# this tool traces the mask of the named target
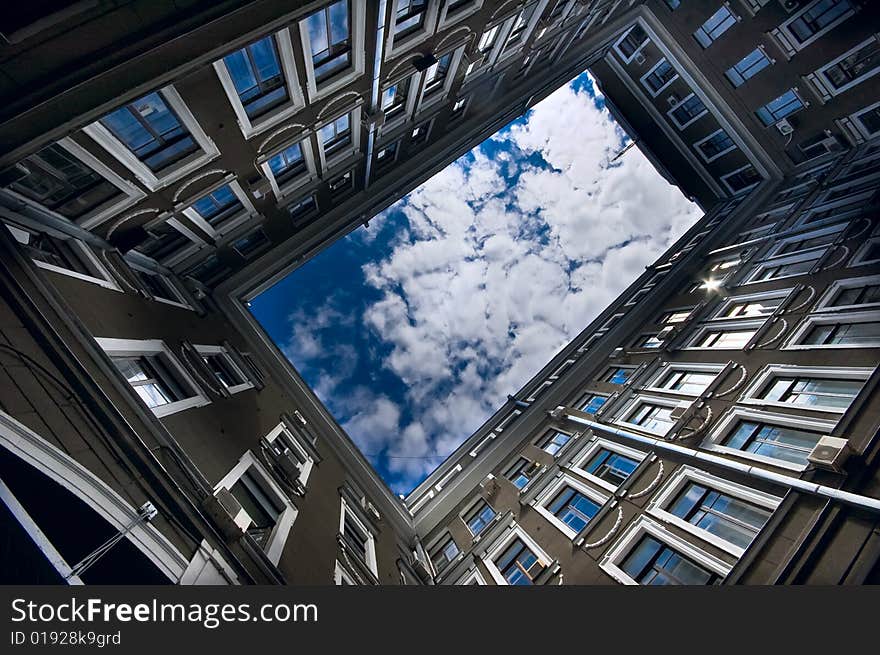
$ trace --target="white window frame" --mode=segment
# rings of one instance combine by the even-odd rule
[[[582,451],[573,457],[569,470],[598,486],[611,492],[617,491],[618,486],[587,472],[586,467],[589,462],[599,451],[604,449],[634,460],[641,463],[649,454],[602,438],[594,438]]]
[[[713,351],[717,350],[734,351],[742,351],[741,347],[728,348],[715,346],[702,346],[692,345],[701,341],[708,332],[737,332],[751,330],[757,331],[766,321],[766,317],[756,320],[732,319],[704,324],[699,326],[695,331],[693,336],[688,339],[687,345],[682,348],[684,350],[694,350]]]
[[[280,66],[283,72],[288,93],[288,101],[282,105],[253,120],[249,118],[243,105],[223,59],[214,62],[213,66],[234,111],[240,128],[245,138],[249,139],[278,124],[302,109],[306,105],[300,86],[295,61],[291,36],[288,28],[284,28],[270,35],[273,39],[277,48]],[[249,41],[239,48],[226,54],[231,54],[265,37],[265,35]]]
[[[717,421],[710,432],[701,445],[704,449],[756,461],[792,471],[802,471],[807,468],[808,463],[798,464],[725,446],[720,444],[730,433],[740,420],[749,421],[805,430],[811,432],[818,433],[820,438],[822,434],[829,434],[837,424],[837,420],[825,420],[788,414],[763,411],[746,406],[734,406]]]
[[[395,28],[395,17],[400,0],[390,0],[389,23],[386,30],[384,60],[389,61],[419,44],[435,31],[441,0],[428,0],[421,28],[405,36],[401,39],[396,39]]]
[[[472,0],[469,7],[462,7],[450,16],[448,12],[450,2],[444,1],[440,12],[438,24],[438,31],[443,29],[467,17],[472,15],[481,9],[484,0]]]
[[[855,194],[830,201],[825,201],[821,196],[812,202],[809,208],[802,212],[793,227],[799,227],[807,225],[811,227],[825,225],[856,216],[862,213],[865,208],[864,203],[874,194],[876,190],[860,191]],[[850,207],[838,215],[831,216],[814,221],[809,220],[811,215],[838,208]]]
[[[775,257],[778,252],[785,246],[789,244],[830,234],[840,233],[844,231],[848,225],[848,221],[842,221],[819,229],[807,231],[775,241],[770,249],[765,256],[766,258]],[[827,245],[813,246],[809,249],[830,248],[834,240]],[[788,253],[783,256],[789,256],[793,253]]]
[[[762,369],[758,375],[746,389],[739,401],[742,404],[760,406],[771,406],[791,410],[801,410],[814,412],[844,414],[850,406],[843,408],[824,406],[795,405],[791,403],[762,399],[756,396],[778,377],[812,377],[826,379],[852,380],[866,382],[875,369],[868,367],[832,367],[804,366],[777,364],[769,364]]]
[[[677,372],[715,374],[715,379],[725,367],[721,364],[680,363],[666,363],[661,365],[644,387],[645,392],[646,391],[690,397],[697,397],[700,393],[694,394],[659,386],[662,380],[672,373]],[[707,389],[714,381],[714,379],[707,384]]]
[[[245,381],[237,385],[225,388],[232,395],[248,389],[253,388],[253,384],[246,372],[237,365],[227,350],[222,346],[193,344],[195,349],[200,355],[219,355],[223,357],[226,363]],[[223,384],[220,381],[215,379],[218,383]]]
[[[276,199],[280,201],[294,195],[304,186],[316,180],[318,176],[315,159],[309,135],[301,135],[296,138],[286,142],[282,145],[259,157],[257,161],[262,172],[269,182]],[[280,152],[297,143],[301,150],[306,169],[303,173],[285,182],[282,187],[277,180],[269,165],[269,160]]]
[[[300,475],[298,479],[303,488],[306,488],[307,482],[315,463],[308,450],[301,444],[300,439],[293,431],[288,428],[285,422],[280,423],[265,436],[265,440],[269,443],[273,443],[283,434],[305,461],[300,470]]]
[[[418,95],[416,105],[416,113],[422,112],[429,108],[434,106],[441,102],[446,100],[454,82],[465,50],[465,46],[460,46],[453,51],[448,71],[442,87],[437,92],[433,92],[426,97],[425,94],[425,79],[427,71],[420,74],[415,87],[418,91]],[[449,53],[449,50],[438,55],[437,59]]]
[[[731,565],[713,556],[667,530],[662,525],[646,515],[640,515],[626,530],[600,560],[599,567],[619,583],[626,585],[638,585],[638,582],[625,573],[620,566],[641,538],[645,535],[649,535],[703,567],[719,575],[722,579],[727,576],[731,569]]]
[[[223,488],[230,490],[246,471],[253,468],[267,486],[263,488],[273,493],[285,508],[279,516],[269,538],[264,547],[267,558],[276,566],[280,560],[288,536],[298,514],[297,510],[283,490],[274,480],[272,476],[254,456],[249,449],[244,453],[239,461],[214,487],[215,494]],[[243,507],[233,519],[236,524],[245,532],[252,521]]]
[[[859,311],[857,312],[841,312],[810,315],[799,325],[786,342],[783,350],[837,349],[870,348],[880,347],[880,341],[855,344],[832,344],[828,345],[816,344],[803,344],[799,343],[814,326],[850,322],[854,323],[869,322],[875,322],[879,320],[877,311]]]
[[[648,71],[639,78],[641,84],[643,88],[652,98],[656,98],[666,89],[677,80],[680,76],[678,71],[672,63],[664,56],[659,59]],[[648,85],[645,81],[656,69],[664,63],[664,62],[669,63],[670,67],[674,71],[674,75],[660,87],[655,90],[648,86]]]
[[[721,181],[732,195],[736,195],[743,194],[753,189],[763,181],[763,178],[740,190],[735,190],[727,179],[749,168],[749,167],[756,168],[750,163],[747,164],[725,174],[720,176]]]
[[[783,300],[793,291],[793,287],[789,288],[779,289],[756,293],[733,295],[726,297],[713,312],[709,321],[713,323],[725,323],[739,321],[756,321],[760,320],[762,322],[771,316],[773,312],[760,316],[742,316],[738,317],[722,316],[724,313],[737,304],[759,302],[763,300],[779,299]]]
[[[220,156],[220,151],[211,139],[206,134],[173,85],[169,85],[156,90],[171,109],[175,112],[181,123],[189,132],[195,142],[201,149],[201,154],[197,152],[168,167],[157,176],[148,166],[143,163],[98,120],[82,128],[83,132],[106,150],[136,176],[150,191],[156,191],[182,178]]]
[[[398,115],[386,119],[382,126],[378,128],[378,135],[380,139],[387,134],[393,132],[398,128],[412,120],[417,102],[421,95],[420,83],[423,75],[417,71],[397,78],[396,81],[387,83],[381,88],[379,97],[381,99],[388,88],[398,85],[405,80],[409,80],[406,102]]]
[[[866,73],[860,74],[858,78],[852,80],[840,87],[835,87],[828,76],[827,71],[855,52],[873,42],[877,42],[879,38],[875,35],[872,36],[829,62],[818,69],[813,74],[808,75],[808,79],[815,85],[821,97],[826,100],[845,92],[872,77],[880,72],[880,63],[872,69]]]
[[[349,19],[351,46],[351,66],[349,72],[341,72],[323,83],[319,89],[317,86],[311,52],[310,40],[306,24],[307,18],[316,12],[312,12],[301,19],[298,24],[304,58],[309,101],[313,102],[330,96],[364,74],[366,57],[365,40],[366,25],[365,21],[366,3],[355,0],[351,0],[349,4]],[[328,2],[315,11],[323,11],[330,2]]]
[[[315,132],[318,150],[318,159],[320,163],[320,171],[330,172],[357,155],[360,151],[361,125],[361,106],[357,105],[344,111],[335,113],[331,118],[319,122],[315,127]],[[328,160],[320,133],[321,128],[334,122],[343,116],[348,114],[351,145],[335,152]]]
[[[880,302],[851,305],[831,306],[830,304],[840,291],[875,284],[880,284],[880,275],[868,276],[840,279],[834,281],[826,290],[820,298],[813,311],[820,311],[835,312],[857,310],[879,306]]]
[[[97,275],[89,275],[49,263],[35,258],[31,258],[32,263],[38,268],[60,274],[97,285],[101,287],[119,292],[124,292],[110,271],[100,260],[89,246],[74,238],[63,239],[55,234],[47,232],[49,237],[63,242],[74,251],[74,255],[81,259],[86,266],[94,271]],[[24,230],[12,224],[0,222],[0,225],[5,225],[16,241],[15,232],[21,232],[30,236],[30,230]]]
[[[334,584],[337,586],[341,586],[345,584],[352,586],[357,586],[357,583],[354,579],[340,563],[336,560],[334,570]]]
[[[505,25],[502,44],[496,61],[498,62],[510,59],[514,56],[522,52],[525,45],[529,39],[544,11],[549,0],[524,0],[509,25]],[[523,30],[518,43],[515,47],[510,48],[509,38],[521,14],[531,3],[537,5],[529,21]]]
[[[455,582],[455,586],[465,586],[469,585],[473,582],[480,586],[486,586],[487,584],[485,579],[480,571],[475,566],[472,570],[467,572]]]
[[[371,530],[365,525],[349,505],[345,498],[341,498],[341,507],[339,523],[339,533],[344,536],[346,514],[354,522],[358,529],[362,530],[367,537],[365,541],[366,559],[365,565],[374,575],[378,577],[378,570],[375,543],[375,536]]]
[[[613,45],[613,49],[621,61],[626,64],[630,64],[644,48],[647,45],[651,42],[650,36],[645,31],[645,39],[634,51],[630,57],[627,57],[621,52],[620,45],[627,37],[639,24],[635,23],[628,29],[624,31],[618,39],[617,38]]]
[[[863,141],[868,140],[880,135],[880,129],[874,133],[868,132],[867,128],[861,119],[862,115],[877,109],[880,105],[880,100],[860,109],[850,115],[844,120],[846,124],[855,135]]]
[[[736,143],[731,138],[731,145],[726,149],[715,154],[710,157],[707,157],[705,152],[702,151],[699,146],[721,133],[728,134],[724,128],[719,128],[719,129],[693,143],[693,147],[700,156],[706,163],[710,163],[731,152],[737,149]]]
[[[186,297],[180,290],[176,279],[170,275],[149,269],[127,260],[126,263],[132,268],[145,275],[152,275],[164,279],[171,288],[174,294],[179,299],[176,301],[160,297],[155,295],[148,291],[147,292],[154,301],[164,303],[173,306],[191,310],[195,309],[189,302]]]
[[[668,430],[664,432],[653,432],[640,425],[630,422],[623,417],[629,417],[633,414],[643,405],[659,406],[659,407],[672,409],[678,406],[679,400],[673,398],[643,394],[637,394],[624,405],[621,409],[617,411],[612,421],[616,424],[638,432],[660,437],[664,437],[677,421],[673,420]]]
[[[673,113],[677,108],[696,95],[695,93],[691,92],[676,103],[666,112],[668,118],[679,130],[683,130],[698,120],[705,115],[709,113],[709,111],[704,102],[703,104],[703,110],[695,116],[691,118],[686,122],[682,124],[679,123],[674,116]]]
[[[211,402],[203,393],[201,387],[169,347],[162,340],[139,340],[95,337],[96,342],[111,358],[118,357],[132,357],[156,355],[164,355],[172,368],[193,395],[181,400],[149,409],[159,418],[188,409],[207,405]]]
[[[258,215],[249,197],[233,174],[230,174],[211,186],[201,190],[195,195],[177,205],[180,212],[194,225],[215,240],[230,233],[230,232]],[[221,224],[216,227],[213,226],[194,209],[193,204],[199,199],[227,185],[242,205],[242,209],[234,215],[229,217]]]
[[[673,525],[725,551],[738,558],[746,551],[737,545],[674,515],[667,510],[668,505],[673,501],[687,484],[692,482],[718,492],[775,512],[782,499],[767,493],[717,477],[706,472],[686,465],[677,470],[664,486],[651,500],[647,508],[647,513],[662,522]]]
[[[122,194],[121,198],[111,199],[103,203],[84,215],[74,219],[68,218],[9,188],[2,189],[5,193],[26,204],[65,222],[71,221],[86,229],[92,229],[131,206],[146,196],[145,192],[135,185],[120,176],[71,138],[65,137],[58,140],[55,144],[62,148],[79,161],[117,188]]]
[[[785,279],[810,275],[809,271],[797,273],[792,273],[764,279],[758,279],[766,270],[782,265],[794,264],[811,261],[818,263],[829,246],[815,248],[793,254],[781,256],[759,262],[748,271],[740,286],[765,283]]]
[[[501,555],[506,547],[516,538],[520,538],[545,568],[550,567],[554,561],[535,540],[530,537],[516,522],[492,544],[481,558],[492,578],[497,585],[510,586],[495,563],[495,559]]]
[[[862,243],[851,259],[847,266],[852,267],[880,263],[880,257],[873,259],[866,259],[867,254],[871,247],[880,243],[880,236],[873,236]]]
[[[815,1],[799,10],[776,28],[772,29],[771,33],[778,41],[783,50],[789,57],[808,46],[823,35],[836,27],[841,23],[855,14],[855,9],[851,9],[843,14],[823,28],[815,33],[806,40],[801,43],[791,31],[789,27],[794,21],[798,19],[807,11],[820,2],[820,0]]]
[[[563,533],[568,539],[574,540],[578,533],[553,514],[547,506],[564,487],[570,487],[598,505],[600,509],[609,500],[609,496],[602,494],[569,475],[562,474],[542,491],[532,504],[533,508],[557,529]]]

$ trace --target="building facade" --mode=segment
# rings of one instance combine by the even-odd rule
[[[877,8],[855,0],[626,1],[624,0],[293,2],[190,3],[187,10],[144,2],[72,4],[50,15],[12,12],[3,27],[0,185],[2,324],[0,410],[0,508],[4,512],[6,581],[340,584],[740,584],[880,582],[877,365],[880,361],[880,231],[876,222],[880,171],[880,51]],[[247,310],[247,302],[305,260],[350,232],[588,67],[615,117],[666,178],[702,206],[705,216],[404,500],[393,494]]]

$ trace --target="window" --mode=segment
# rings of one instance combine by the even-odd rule
[[[811,272],[816,263],[821,257],[824,252],[820,251],[803,255],[799,255],[774,261],[762,263],[757,268],[754,274],[749,276],[748,281],[753,282],[765,281],[806,274]]]
[[[722,181],[733,194],[741,193],[746,191],[758,184],[764,179],[761,176],[751,164],[745,166],[730,173],[721,176]]]
[[[687,541],[667,530],[654,520],[644,515],[639,517],[608,551],[600,562],[600,567],[621,583],[632,585],[688,585],[719,584],[731,569],[729,564],[697,548]]]
[[[550,430],[537,442],[537,446],[553,456],[560,451],[563,446],[570,440],[571,435],[554,430]]]
[[[725,75],[734,87],[739,87],[756,74],[773,63],[760,45],[744,57],[733,66],[725,71]]]
[[[467,98],[459,98],[454,104],[451,111],[451,118],[455,118],[463,115],[467,102]]]
[[[664,313],[660,318],[658,322],[665,325],[673,325],[685,322],[690,316],[694,308],[688,308],[690,309],[672,311]]]
[[[823,299],[819,304],[819,308],[828,308],[851,307],[880,303],[880,276],[872,276],[863,278],[852,278],[844,280],[837,280],[828,291]]]
[[[355,515],[348,503],[343,498],[340,521],[340,534],[346,546],[374,575],[378,575],[374,537],[363,521]]]
[[[872,37],[819,70],[818,73],[823,91],[827,90],[830,95],[836,95],[857,85],[880,71],[880,42],[876,37]]]
[[[104,116],[98,121],[142,163],[153,173],[157,173],[198,151],[199,146],[174,109],[170,108],[163,91],[150,93]]]
[[[215,487],[215,493],[223,504],[223,492],[228,492],[237,502],[240,508],[233,518],[236,524],[245,531],[262,547],[270,561],[275,565],[279,562],[285,542],[298,512],[280,487],[273,481],[271,476],[255,458],[249,450],[238,463]]]
[[[134,266],[130,266],[130,270],[153,299],[175,305],[187,308],[191,308],[185,297],[179,290],[174,282],[168,277],[161,273],[144,270]]]
[[[520,456],[506,469],[503,475],[515,485],[518,489],[522,489],[527,485],[530,480],[535,468],[532,462]]]
[[[242,203],[229,185],[224,185],[201,197],[192,204],[192,209],[211,226],[216,228],[243,209]]]
[[[876,345],[880,340],[880,321],[873,320],[858,322],[842,322],[826,323],[812,326],[806,333],[799,342],[799,344],[830,347],[840,346],[855,347]]]
[[[437,61],[429,67],[425,73],[424,92],[425,95],[430,94],[444,87],[449,74],[453,53],[451,52],[440,56]]]
[[[410,137],[410,144],[418,144],[426,142],[430,131],[431,124],[430,122],[424,123],[417,126],[412,130]]]
[[[444,569],[455,560],[460,552],[460,550],[451,535],[447,531],[429,549],[428,554],[435,569],[438,573]]]
[[[713,329],[705,329],[702,334],[694,341],[691,347],[719,349],[741,349],[750,342],[757,329],[737,329],[733,328],[721,329]]]
[[[717,376],[718,371],[712,372],[704,372],[695,370],[681,369],[677,368],[666,372],[661,375],[653,386],[655,388],[673,392],[685,395],[697,396],[704,392]]]
[[[93,283],[117,291],[121,290],[110,272],[99,260],[90,247],[74,239],[61,239],[48,234],[6,224],[7,228],[26,256],[30,258],[37,267]]]
[[[399,141],[396,141],[378,149],[376,155],[377,170],[383,170],[389,167],[396,160],[399,149]]]
[[[247,377],[235,363],[232,358],[224,348],[219,346],[205,346],[197,345],[195,347],[207,367],[212,373],[217,381],[231,394],[254,387]]]
[[[602,381],[614,384],[622,384],[626,383],[634,372],[634,369],[626,367],[614,367],[607,370],[606,373],[601,377]]]
[[[332,179],[328,182],[329,191],[336,197],[342,196],[353,188],[354,182],[353,171],[346,171],[346,172]]]
[[[280,62],[277,47],[274,38],[270,35],[248,45],[243,48],[224,57],[223,60],[247,117],[252,120],[261,116],[287,101],[289,97],[284,74]]]
[[[843,21],[854,13],[854,8],[850,0],[816,0],[797,13],[780,26],[779,30],[772,33],[780,38],[791,53],[801,49]]]
[[[501,555],[494,562],[496,567],[507,584],[514,585],[533,585],[536,579],[545,569],[546,565],[529,547],[521,538],[515,538],[505,549]]]
[[[145,404],[159,417],[165,416],[188,408],[201,406],[208,403],[198,386],[162,341],[97,338],[97,342],[109,355],[115,366]]]
[[[398,0],[395,13],[394,32],[395,38],[401,38],[409,35],[421,29],[424,24],[427,5],[427,0]]]
[[[800,408],[831,412],[844,412],[850,405],[861,390],[870,374],[870,369],[837,368],[827,367],[789,367],[771,364],[745,394],[747,401],[752,401],[758,404],[781,406],[792,406]]]
[[[575,533],[579,533],[596,514],[601,506],[573,487],[566,485],[554,497],[547,507],[550,513],[566,525]]]
[[[719,583],[721,579],[719,575],[705,568],[651,536],[644,535],[622,563],[621,569],[639,585],[706,585]]]
[[[726,5],[722,5],[719,9],[702,24],[694,33],[694,37],[703,48],[707,48],[724,33],[737,22],[737,18]]]
[[[478,52],[485,55],[491,50],[495,43],[500,27],[500,25],[496,25],[486,30],[483,34],[482,34],[477,47]]]
[[[663,344],[663,340],[658,338],[658,335],[652,333],[648,334],[644,334],[639,336],[633,344],[633,347],[639,349],[655,349],[660,348]]]
[[[869,239],[862,244],[856,252],[851,261],[850,266],[869,264],[877,263],[880,259],[880,237],[875,237]]]
[[[321,128],[319,132],[319,139],[322,145],[324,154],[326,158],[344,149],[352,143],[352,134],[349,115],[347,112]]]
[[[703,159],[708,163],[713,161],[725,154],[736,149],[736,145],[724,129],[720,129],[708,136],[696,142],[694,146]]]
[[[717,477],[687,466],[678,470],[649,506],[648,511],[652,516],[681,528],[739,557],[751,543],[763,527],[780,502],[779,498]]]
[[[56,143],[45,147],[16,164],[13,171],[21,176],[10,184],[7,188],[51,211],[73,220],[77,219],[123,196],[120,188],[88,166],[67,149]]]
[[[381,107],[385,114],[386,120],[394,118],[399,114],[404,114],[411,85],[411,77],[406,77],[388,87],[383,91],[381,101]]]
[[[617,489],[635,470],[644,457],[643,453],[609,442],[597,440],[575,467],[576,470],[603,487],[612,491]]]
[[[313,214],[317,208],[317,204],[314,195],[310,195],[288,206],[288,211],[295,227],[301,226],[304,223],[306,218]]]
[[[670,63],[664,58],[659,61],[652,69],[641,78],[641,82],[648,90],[651,95],[655,98],[665,88],[675,80],[678,76]]]
[[[495,511],[485,500],[481,499],[465,512],[462,518],[472,535],[475,537],[482,533],[483,530],[491,524],[496,515]]]
[[[773,125],[782,119],[802,109],[806,106],[793,88],[789,90],[764,105],[757,110],[756,114],[765,126],[769,126]]]
[[[268,160],[268,166],[278,185],[282,185],[306,171],[306,165],[302,147],[300,143],[295,143],[284,148],[272,156]]]
[[[668,112],[669,115],[679,129],[683,129],[691,124],[708,112],[702,100],[694,94],[690,94],[683,99]]]
[[[625,63],[629,63],[635,56],[648,42],[648,37],[641,25],[638,23],[631,28],[625,34],[615,45],[616,50]]]
[[[754,454],[770,460],[778,460],[800,465],[806,465],[808,455],[821,437],[821,433],[805,430],[800,428],[777,425],[759,421],[739,419],[720,444],[726,448]]]
[[[272,458],[278,466],[282,474],[304,491],[311,471],[317,459],[307,447],[313,443],[313,437],[305,431],[304,421],[297,426],[295,418],[291,420],[286,419],[272,430],[265,438],[265,443]]]
[[[205,242],[196,236],[192,231],[184,227],[175,218],[169,218],[145,229],[149,237],[141,245],[137,246],[136,251],[158,261],[170,263],[180,261]]]
[[[818,231],[810,232],[791,237],[781,240],[769,251],[769,255],[776,256],[794,253],[799,253],[811,249],[833,244],[845,228],[845,223]]]
[[[339,0],[310,15],[305,21],[315,83],[319,85],[352,65],[352,49],[348,0]]]
[[[667,406],[641,400],[637,400],[633,409],[625,413],[621,422],[637,427],[641,430],[663,436],[669,431],[677,421],[670,416],[674,406]]]
[[[513,48],[524,41],[530,24],[540,2],[535,1],[525,6],[518,14],[508,35],[505,46],[505,50]]]
[[[232,248],[240,255],[246,259],[266,248],[271,245],[271,241],[262,228],[258,228],[232,242]]]
[[[756,299],[745,299],[750,297],[745,297],[741,300],[736,297],[727,300],[713,317],[721,319],[748,318],[753,318],[770,316],[781,304],[787,295],[787,289],[785,295]]]
[[[851,118],[860,136],[864,138],[870,138],[880,134],[880,103],[875,103],[872,105],[860,110],[851,116]]]
[[[576,405],[578,409],[588,414],[594,414],[607,402],[608,397],[604,395],[592,393],[587,393]]]

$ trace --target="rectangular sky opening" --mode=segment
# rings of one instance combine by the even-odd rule
[[[661,176],[637,147],[618,156],[630,140],[610,115],[590,74],[585,72],[476,147],[355,232],[333,244],[251,301],[251,312],[395,492],[406,493],[414,487],[575,336],[701,215],[700,209]]]

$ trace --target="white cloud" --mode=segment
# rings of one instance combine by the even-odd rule
[[[620,293],[699,216],[699,210],[667,183],[636,147],[631,149],[613,165],[609,163],[622,146],[625,136],[586,92],[577,92],[569,86],[559,90],[533,109],[527,121],[495,136],[492,146],[505,148],[494,161],[481,151],[443,170],[409,195],[401,206],[409,226],[394,238],[388,256],[363,266],[366,284],[381,293],[381,299],[365,309],[362,322],[391,349],[381,364],[405,382],[407,397],[393,400],[365,389],[349,405],[358,408],[344,427],[368,453],[387,447],[386,467],[405,481],[416,482],[459,444]],[[537,152],[551,167],[526,167],[512,187],[505,176],[511,166]],[[293,337],[300,354],[307,357],[325,345],[296,330]],[[413,420],[401,421],[404,404]]]

